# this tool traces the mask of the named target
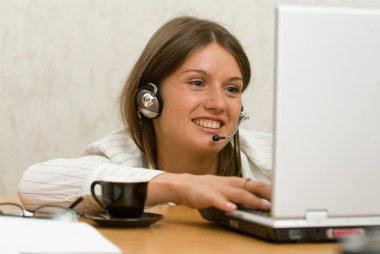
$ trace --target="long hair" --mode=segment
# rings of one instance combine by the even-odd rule
[[[135,98],[137,90],[151,81],[159,87],[162,81],[181,66],[189,55],[196,50],[209,44],[215,42],[232,54],[235,58],[240,68],[243,78],[243,92],[248,85],[251,76],[250,63],[239,41],[228,31],[220,25],[212,21],[187,16],[183,16],[172,19],[156,31],[150,39],[144,49],[131,71],[123,87],[119,100],[120,112],[124,125],[136,144],[145,154],[149,162],[154,168],[158,168],[157,161],[157,148],[155,140],[155,134],[152,120],[144,117],[139,118]],[[236,176],[241,175],[240,151],[238,142],[235,142],[235,150],[230,142],[220,151],[217,174],[227,176]],[[238,132],[236,138],[238,141]]]

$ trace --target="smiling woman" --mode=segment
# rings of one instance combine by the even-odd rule
[[[239,204],[266,210],[270,208],[271,192],[270,182],[271,176],[271,136],[261,133],[243,131],[235,132],[241,119],[242,101],[241,97],[249,82],[251,75],[249,61],[238,40],[224,28],[215,22],[191,17],[178,17],[165,24],[153,35],[140,56],[125,83],[120,98],[120,110],[126,128],[112,133],[90,145],[81,157],[74,159],[57,159],[31,166],[24,174],[19,186],[20,200],[27,209],[32,210],[38,205],[46,203],[63,204],[82,196],[88,199],[77,209],[83,212],[100,209],[92,199],[90,193],[90,186],[95,181],[112,176],[124,181],[144,179],[149,181],[146,205],[152,205],[169,202],[196,208],[204,208],[213,206],[226,211],[235,210]],[[214,135],[227,136],[233,134],[233,143],[229,138],[217,140],[213,139]],[[254,179],[248,182],[241,177]]]
[[[159,110],[159,114],[171,108],[171,115],[175,112],[182,117],[172,117],[167,114],[159,118],[166,119],[170,117],[173,122],[165,126],[165,130],[171,129],[170,135],[178,147],[173,149],[185,155],[187,151],[178,150],[188,142],[183,139],[195,139],[204,132],[189,132],[189,128],[183,126],[189,126],[187,121],[183,122],[184,112],[180,109],[188,107],[186,103],[197,99],[208,104],[215,102],[220,103],[229,97],[220,98],[214,88],[218,83],[225,90],[237,88],[242,92],[248,85],[251,74],[249,61],[239,41],[224,28],[217,23],[188,17],[182,17],[170,21],[162,26],[152,37],[145,48],[126,82],[121,98],[121,110],[125,125],[129,127],[130,132],[135,141],[146,154],[149,161],[153,167],[157,168],[157,156],[160,152],[156,145],[165,142],[162,138],[157,141],[157,130],[158,124],[162,120],[152,121],[148,118],[143,118],[140,125],[134,101],[130,100],[139,88],[149,82],[157,84],[160,88],[157,95],[164,104]],[[240,165],[234,166],[234,157],[240,157],[238,144],[235,156],[231,145],[228,141],[218,145],[209,138],[211,134],[216,135],[218,131],[213,129],[206,140],[209,149],[217,146],[223,155],[218,157],[221,161],[217,170],[219,175],[240,175]],[[231,119],[231,114],[227,115],[232,109],[226,110],[222,113],[218,112],[209,113],[199,112],[205,116],[204,120],[212,120],[211,116],[221,123],[220,133],[232,133],[231,123],[236,126],[241,106],[241,93],[238,93],[238,111]],[[186,91],[180,86],[194,84],[194,89],[204,91],[187,95]],[[161,99],[166,94],[163,90],[172,90],[173,94]],[[165,89],[166,83],[179,83]],[[193,150],[201,149],[206,153],[205,146],[201,148],[195,146]],[[229,123],[220,121],[222,114]],[[199,156],[189,156],[191,161]],[[205,88],[201,88],[199,84],[204,84]],[[205,163],[209,162],[211,158],[208,157]],[[211,111],[220,111],[219,108]],[[212,172],[216,172],[215,166]],[[215,152],[213,156],[215,161]]]

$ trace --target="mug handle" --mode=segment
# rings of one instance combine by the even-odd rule
[[[98,184],[100,184],[100,181],[94,181],[91,185],[91,193],[92,197],[96,202],[98,204],[103,208],[104,208],[104,205],[102,203],[97,197],[95,193],[95,186]]]

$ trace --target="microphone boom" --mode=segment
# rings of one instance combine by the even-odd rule
[[[239,121],[235,129],[234,130],[231,135],[227,136],[228,137],[216,135],[212,136],[212,141],[216,142],[222,139],[230,138],[235,135],[238,130],[239,127],[242,121],[248,119],[249,117],[244,114],[242,114],[246,112],[242,112],[239,118]]]

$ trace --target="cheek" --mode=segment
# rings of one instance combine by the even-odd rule
[[[242,111],[241,104],[242,106],[241,101],[237,102],[234,102],[234,103],[230,105],[230,116],[232,119],[236,119],[237,122],[239,118]]]
[[[171,96],[164,99],[166,99],[163,104],[164,104],[162,111],[163,114],[165,115],[181,117],[182,118],[187,116],[200,104],[199,101],[199,96],[189,95],[185,93],[176,93],[178,94],[174,94]]]

